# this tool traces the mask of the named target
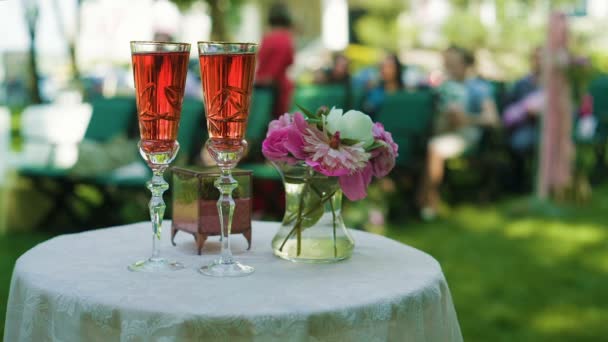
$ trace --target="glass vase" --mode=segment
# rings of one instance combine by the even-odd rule
[[[296,262],[319,263],[330,263],[346,259],[350,257],[354,248],[354,241],[346,228],[341,215],[342,194],[337,177],[328,177],[317,172],[303,163],[292,165],[284,163],[274,163],[281,175],[285,186],[286,199],[285,214],[279,230],[272,240],[272,246],[274,254],[284,259]]]

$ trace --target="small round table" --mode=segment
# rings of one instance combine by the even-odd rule
[[[257,270],[253,275],[241,278],[210,278],[196,272],[199,267],[211,261],[219,251],[219,239],[211,239],[203,250],[203,256],[197,255],[194,239],[187,234],[178,234],[176,248],[169,244],[170,221],[164,221],[162,254],[180,261],[187,267],[183,270],[158,274],[134,273],[127,270],[128,264],[150,253],[151,226],[147,222],[56,237],[35,247],[19,258],[13,274],[6,321],[4,341],[262,341],[463,341],[448,286],[437,261],[425,253],[384,237],[359,231],[352,232],[357,244],[352,258],[339,263],[318,265],[292,263],[273,256],[270,246],[270,240],[278,228],[278,222],[254,222],[252,250],[246,251],[246,239],[235,235],[232,242],[235,256]]]

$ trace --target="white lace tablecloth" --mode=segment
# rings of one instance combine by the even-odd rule
[[[383,237],[358,231],[352,231],[357,244],[352,259],[338,263],[318,265],[292,263],[272,256],[270,241],[278,227],[278,223],[254,222],[252,251],[245,252],[245,238],[233,235],[233,250],[239,259],[257,269],[253,275],[242,278],[211,278],[199,274],[196,269],[211,260],[219,250],[218,238],[210,238],[203,250],[203,256],[196,255],[194,240],[189,234],[177,234],[177,248],[169,244],[170,221],[165,221],[162,253],[183,262],[187,269],[163,274],[132,273],[127,270],[127,264],[147,255],[151,247],[151,230],[149,222],[56,237],[35,247],[19,258],[13,274],[4,337],[5,342],[34,341],[232,341],[363,341],[463,341],[446,280],[437,261],[423,252]]]

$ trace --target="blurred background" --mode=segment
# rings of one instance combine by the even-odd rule
[[[439,260],[448,278],[466,341],[597,341],[605,337],[608,314],[608,235],[603,214],[608,208],[607,161],[608,107],[608,0],[285,0],[0,0],[0,254],[0,318],[3,322],[11,270],[17,257],[36,243],[59,234],[148,220],[145,182],[150,175],[137,150],[138,132],[129,42],[133,40],[181,41],[222,40],[262,42],[247,136],[251,149],[239,167],[253,171],[253,219],[280,220],[283,212],[282,182],[260,152],[267,125],[275,117],[300,105],[313,110],[323,105],[362,110],[384,124],[400,146],[396,168],[390,177],[373,183],[365,200],[345,204],[344,215],[348,226],[383,234],[426,251]],[[193,44],[179,139],[182,148],[176,166],[208,165],[202,149],[206,134],[197,52]],[[458,140],[442,139],[441,118],[446,117],[449,125],[470,113],[488,120],[475,125],[477,138],[459,134]],[[559,132],[543,129],[543,119],[561,123],[567,129]],[[538,146],[541,140],[548,146],[562,145],[553,152]],[[565,181],[552,174],[566,169]],[[171,191],[164,194],[170,210]]]

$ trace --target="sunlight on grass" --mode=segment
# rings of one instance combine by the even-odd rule
[[[581,263],[586,267],[591,268],[604,273],[608,274],[608,243],[605,242],[601,245],[599,245],[588,251],[581,257]]]
[[[40,233],[32,233],[28,234],[22,233],[11,233],[13,234],[0,235],[0,336],[3,336],[6,308],[10,285],[10,281],[14,264],[18,257],[37,244],[49,238],[50,234]]]
[[[556,333],[573,335],[578,334],[584,335],[593,329],[604,329],[607,321],[608,323],[608,309],[570,307],[562,307],[558,308],[552,307],[536,315],[532,323],[533,328],[545,333],[557,334]]]
[[[606,230],[599,225],[587,224],[573,224],[561,222],[548,222],[538,219],[526,219],[524,220],[516,220],[504,227],[504,234],[507,238],[523,240],[537,241],[538,243],[533,245],[534,248],[539,248],[543,253],[543,257],[548,259],[555,258],[565,258],[581,252],[588,248],[604,242],[607,240]]]
[[[511,211],[512,201],[483,206],[468,204],[447,208],[442,219],[429,223],[412,221],[387,227],[387,235],[430,254],[440,262],[450,286],[465,341],[597,341],[605,339],[608,311],[608,231],[605,225],[605,213],[608,208],[608,186],[596,189],[594,200],[583,206],[558,206],[559,215],[555,215],[555,211],[545,214],[533,211],[515,214]],[[520,203],[526,205],[530,201],[518,199]]]
[[[450,214],[449,219],[455,223],[457,223],[463,228],[470,231],[482,232],[484,231],[500,229],[505,223],[505,219],[501,212],[500,212],[495,208],[489,207],[482,210],[478,207],[470,205],[459,207]]]
[[[548,239],[557,242],[561,241],[570,243],[576,245],[585,245],[595,243],[606,238],[606,232],[602,227],[593,225],[577,225],[558,222],[546,222],[542,220],[534,219],[518,220],[508,224],[505,228],[505,236],[511,238],[534,238]]]

